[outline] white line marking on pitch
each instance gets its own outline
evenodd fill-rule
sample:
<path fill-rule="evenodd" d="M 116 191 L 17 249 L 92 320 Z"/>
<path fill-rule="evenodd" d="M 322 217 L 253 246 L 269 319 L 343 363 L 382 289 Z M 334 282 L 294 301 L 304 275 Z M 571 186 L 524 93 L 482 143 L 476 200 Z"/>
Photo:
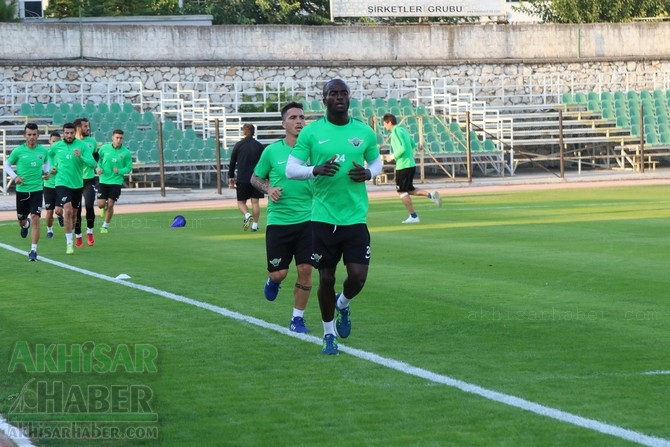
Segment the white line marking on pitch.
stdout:
<path fill-rule="evenodd" d="M 444 375 L 439 374 L 399 361 L 358 349 L 344 346 L 340 344 L 340 351 L 361 359 L 410 375 L 422 378 L 432 382 L 441 384 L 497 402 L 556 420 L 651 447 L 670 447 L 670 439 L 659 438 L 592 419 L 583 417 L 510 395 L 488 389 Z M 316 344 L 321 344 L 321 339 L 311 335 L 297 334 L 290 331 L 286 328 L 266 321 L 217 306 L 151 287 L 137 284 L 69 265 L 47 258 L 40 257 L 38 262 L 44 262 L 99 279 L 115 283 L 214 312 L 223 316 L 248 323 Z M 28 253 L 5 244 L 0 243 L 0 247 L 24 255 Z"/>

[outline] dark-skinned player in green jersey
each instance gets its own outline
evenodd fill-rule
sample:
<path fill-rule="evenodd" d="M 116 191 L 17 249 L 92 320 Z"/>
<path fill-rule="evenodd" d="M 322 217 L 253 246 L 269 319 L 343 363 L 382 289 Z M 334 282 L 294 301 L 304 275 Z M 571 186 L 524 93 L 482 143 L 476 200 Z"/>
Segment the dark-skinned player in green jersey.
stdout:
<path fill-rule="evenodd" d="M 367 279 L 370 257 L 370 236 L 366 222 L 368 207 L 368 196 L 365 182 L 377 176 L 383 170 L 375 131 L 367 124 L 349 117 L 350 89 L 342 79 L 332 79 L 323 88 L 323 99 L 327 114 L 302 130 L 287 162 L 286 174 L 288 178 L 305 179 L 314 178 L 314 188 L 312 216 L 314 253 L 312 259 L 319 272 L 320 285 L 317 292 L 324 329 L 323 354 L 335 355 L 339 354 L 337 337 L 346 338 L 351 332 L 350 303 L 361 291 Z M 347 273 L 341 293 L 335 293 L 335 274 L 340 258 L 344 261 Z"/>

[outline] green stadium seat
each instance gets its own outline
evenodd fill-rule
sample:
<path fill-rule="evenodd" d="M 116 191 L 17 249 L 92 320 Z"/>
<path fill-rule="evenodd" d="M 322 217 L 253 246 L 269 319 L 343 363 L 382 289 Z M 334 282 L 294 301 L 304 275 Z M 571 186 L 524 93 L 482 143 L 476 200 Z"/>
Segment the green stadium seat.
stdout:
<path fill-rule="evenodd" d="M 66 123 L 65 122 L 65 116 L 62 112 L 58 111 L 52 114 L 52 123 L 57 126 L 61 126 Z"/>
<path fill-rule="evenodd" d="M 148 156 L 148 152 L 141 148 L 136 152 L 135 157 L 137 158 L 135 158 L 138 163 L 147 163 Z"/>
<path fill-rule="evenodd" d="M 587 93 L 587 101 L 595 101 L 599 103 L 600 101 L 600 96 L 597 92 L 593 91 L 591 91 Z"/>
<path fill-rule="evenodd" d="M 602 111 L 602 115 L 603 119 L 610 120 L 615 120 L 616 118 L 616 116 L 613 109 L 603 109 Z"/>
<path fill-rule="evenodd" d="M 652 145 L 658 145 L 660 144 L 660 140 L 658 135 L 657 135 L 655 131 L 651 131 L 649 132 L 645 132 L 645 140 L 647 144 Z"/>
<path fill-rule="evenodd" d="M 40 117 L 48 116 L 45 105 L 42 103 L 35 103 L 33 106 L 33 111 L 32 109 L 33 116 Z"/>
<path fill-rule="evenodd" d="M 604 91 L 600 93 L 600 98 L 602 102 L 613 102 L 614 100 L 612 93 L 608 91 Z"/>
<path fill-rule="evenodd" d="M 185 138 L 183 139 L 195 140 L 197 137 L 195 130 L 191 128 L 186 128 L 188 129 L 185 129 L 183 137 Z"/>
<path fill-rule="evenodd" d="M 561 103 L 564 104 L 574 104 L 575 102 L 575 100 L 573 94 L 570 92 L 564 92 L 561 96 Z"/>
<path fill-rule="evenodd" d="M 136 110 L 133 104 L 129 102 L 124 102 L 123 105 L 122 109 L 124 113 L 130 114 L 134 111 L 136 111 Z"/>
<path fill-rule="evenodd" d="M 104 103 L 101 103 L 97 105 L 97 111 L 103 114 L 105 114 L 109 112 L 110 110 L 108 104 Z"/>
<path fill-rule="evenodd" d="M 388 106 L 387 101 L 384 99 L 380 98 L 376 98 L 374 101 L 374 107 L 378 109 L 381 108 L 382 108 L 386 109 Z"/>
<path fill-rule="evenodd" d="M 71 111 L 76 114 L 78 118 L 82 118 L 85 113 L 83 105 L 80 103 L 74 103 L 72 104 L 71 105 Z"/>
<path fill-rule="evenodd" d="M 357 107 L 350 107 L 349 111 L 352 118 L 354 118 L 362 121 L 366 119 L 361 108 Z"/>
<path fill-rule="evenodd" d="M 576 104 L 585 105 L 587 104 L 588 100 L 587 96 L 585 93 L 581 92 L 576 92 L 574 98 Z"/>
<path fill-rule="evenodd" d="M 454 134 L 461 133 L 462 131 L 459 124 L 455 121 L 453 121 L 449 123 L 449 130 Z"/>
<path fill-rule="evenodd" d="M 29 116 L 33 116 L 33 107 L 31 104 L 27 103 L 22 103 L 20 107 L 20 114 L 27 117 Z"/>
<path fill-rule="evenodd" d="M 97 142 L 100 143 L 105 143 L 108 138 L 108 134 L 105 132 L 98 130 L 93 135 Z"/>
<path fill-rule="evenodd" d="M 488 153 L 492 153 L 500 151 L 497 148 L 494 141 L 490 139 L 488 139 L 484 141 L 484 151 Z"/>
<path fill-rule="evenodd" d="M 145 132 L 141 130 L 135 130 L 130 133 L 130 131 L 127 135 L 133 140 L 142 141 L 145 139 Z"/>
<path fill-rule="evenodd" d="M 180 162 L 186 162 L 190 160 L 188 160 L 189 150 L 188 152 L 185 148 L 179 147 L 174 153 L 175 161 Z"/>
<path fill-rule="evenodd" d="M 112 113 L 117 114 L 121 113 L 123 109 L 122 108 L 121 104 L 120 104 L 116 102 L 112 102 L 109 106 L 109 111 Z"/>
<path fill-rule="evenodd" d="M 588 110 L 594 112 L 599 112 L 602 110 L 599 101 L 592 100 L 588 100 L 587 107 Z"/>
<path fill-rule="evenodd" d="M 154 115 L 153 112 L 149 111 L 145 111 L 143 114 L 142 123 L 148 125 L 155 122 L 156 120 Z"/>
<path fill-rule="evenodd" d="M 476 132 L 474 131 L 470 131 L 470 141 L 471 151 L 474 152 L 481 152 L 482 148 L 481 143 Z"/>
<path fill-rule="evenodd" d="M 215 160 L 216 156 L 215 149 L 216 148 L 210 147 L 206 146 L 202 151 L 202 155 L 201 156 L 203 161 L 210 161 Z"/>
<path fill-rule="evenodd" d="M 418 105 L 416 109 L 416 114 L 419 115 L 428 115 L 428 113 L 426 107 L 422 105 Z"/>
<path fill-rule="evenodd" d="M 135 125 L 141 125 L 143 121 L 143 117 L 141 113 L 135 110 L 133 110 L 133 111 L 129 113 L 129 121 L 130 121 Z"/>
<path fill-rule="evenodd" d="M 373 107 L 373 103 L 371 99 L 369 98 L 364 98 L 361 103 L 361 105 L 364 109 L 370 107 L 370 108 Z"/>
<path fill-rule="evenodd" d="M 97 125 L 103 121 L 103 114 L 100 114 L 102 113 L 96 111 L 88 116 L 90 121 L 93 125 Z"/>
<path fill-rule="evenodd" d="M 157 147 L 158 146 L 157 141 L 156 139 L 144 139 L 141 144 L 142 149 L 148 152 L 149 151 Z"/>
<path fill-rule="evenodd" d="M 666 131 L 664 131 L 660 133 L 660 142 L 661 144 L 666 146 L 670 146 L 670 130 Z"/>
<path fill-rule="evenodd" d="M 135 153 L 141 148 L 140 142 L 137 140 L 132 139 L 127 142 L 125 142 L 126 147 L 132 152 Z"/>
<path fill-rule="evenodd" d="M 162 124 L 163 131 L 166 132 L 166 131 L 169 132 L 173 131 L 176 127 L 173 121 L 168 119 L 165 119 L 165 120 Z"/>
<path fill-rule="evenodd" d="M 59 109 L 57 104 L 51 102 L 46 104 L 46 111 L 49 115 L 53 116 Z"/>
<path fill-rule="evenodd" d="M 205 140 L 201 139 L 202 138 L 198 138 L 194 140 L 192 144 L 193 144 L 192 149 L 198 150 L 202 150 L 204 148 L 205 144 Z"/>
<path fill-rule="evenodd" d="M 158 163 L 159 159 L 158 152 L 158 148 L 156 147 L 157 148 L 153 148 L 148 152 L 147 163 Z"/>
<path fill-rule="evenodd" d="M 631 126 L 630 119 L 625 115 L 617 115 L 616 119 L 616 123 L 617 127 L 623 128 L 627 128 Z"/>
<path fill-rule="evenodd" d="M 355 108 L 360 107 L 360 101 L 356 98 L 350 98 L 350 108 Z"/>
<path fill-rule="evenodd" d="M 87 102 L 84 106 L 84 111 L 87 116 L 90 116 L 97 112 L 97 107 L 94 103 L 90 102 Z"/>

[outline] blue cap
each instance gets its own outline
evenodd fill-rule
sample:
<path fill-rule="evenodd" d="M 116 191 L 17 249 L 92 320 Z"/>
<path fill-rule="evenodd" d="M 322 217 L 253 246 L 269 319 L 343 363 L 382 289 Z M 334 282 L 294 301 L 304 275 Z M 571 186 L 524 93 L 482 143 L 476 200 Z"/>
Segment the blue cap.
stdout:
<path fill-rule="evenodd" d="M 182 227 L 186 226 L 186 220 L 183 216 L 179 215 L 177 215 L 174 219 L 171 225 L 171 227 Z"/>

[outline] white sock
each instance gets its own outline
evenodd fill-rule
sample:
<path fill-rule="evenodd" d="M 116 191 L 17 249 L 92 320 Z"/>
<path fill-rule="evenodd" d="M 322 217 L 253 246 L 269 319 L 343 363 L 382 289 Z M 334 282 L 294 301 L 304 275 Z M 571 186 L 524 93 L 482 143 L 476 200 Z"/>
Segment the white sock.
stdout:
<path fill-rule="evenodd" d="M 78 239 L 82 238 L 82 234 L 80 233 L 81 234 L 77 234 L 76 237 Z"/>
<path fill-rule="evenodd" d="M 66 238 L 66 242 L 67 244 L 71 244 L 73 239 L 73 234 L 71 233 L 67 233 L 65 234 Z"/>
<path fill-rule="evenodd" d="M 336 335 L 334 325 L 334 320 L 329 321 L 331 322 L 323 322 L 324 334 L 324 335 L 333 334 L 331 335 Z"/>
<path fill-rule="evenodd" d="M 341 293 L 337 301 L 337 306 L 339 309 L 343 309 L 347 308 L 352 300 L 353 299 L 348 299 L 343 295 L 345 294 Z"/>
<path fill-rule="evenodd" d="M 304 314 L 304 310 L 300 310 L 296 308 L 293 308 L 293 316 L 294 318 L 297 317 L 303 318 Z"/>
<path fill-rule="evenodd" d="M 31 251 L 37 251 L 37 244 L 31 244 Z"/>
<path fill-rule="evenodd" d="M 23 228 L 29 228 L 30 226 L 30 221 L 26 220 L 26 224 L 21 227 Z"/>
<path fill-rule="evenodd" d="M 109 224 L 108 222 L 104 222 L 102 226 L 104 228 L 109 228 Z"/>
<path fill-rule="evenodd" d="M 49 233 L 53 233 L 53 227 L 47 227 L 47 232 Z"/>
<path fill-rule="evenodd" d="M 246 219 L 250 217 L 251 217 L 251 213 L 247 212 L 245 215 L 245 219 Z"/>
<path fill-rule="evenodd" d="M 87 228 L 87 234 L 93 234 L 93 229 L 91 228 Z"/>
<path fill-rule="evenodd" d="M 258 223 L 256 222 L 255 221 L 252 225 L 252 229 L 258 229 Z"/>

